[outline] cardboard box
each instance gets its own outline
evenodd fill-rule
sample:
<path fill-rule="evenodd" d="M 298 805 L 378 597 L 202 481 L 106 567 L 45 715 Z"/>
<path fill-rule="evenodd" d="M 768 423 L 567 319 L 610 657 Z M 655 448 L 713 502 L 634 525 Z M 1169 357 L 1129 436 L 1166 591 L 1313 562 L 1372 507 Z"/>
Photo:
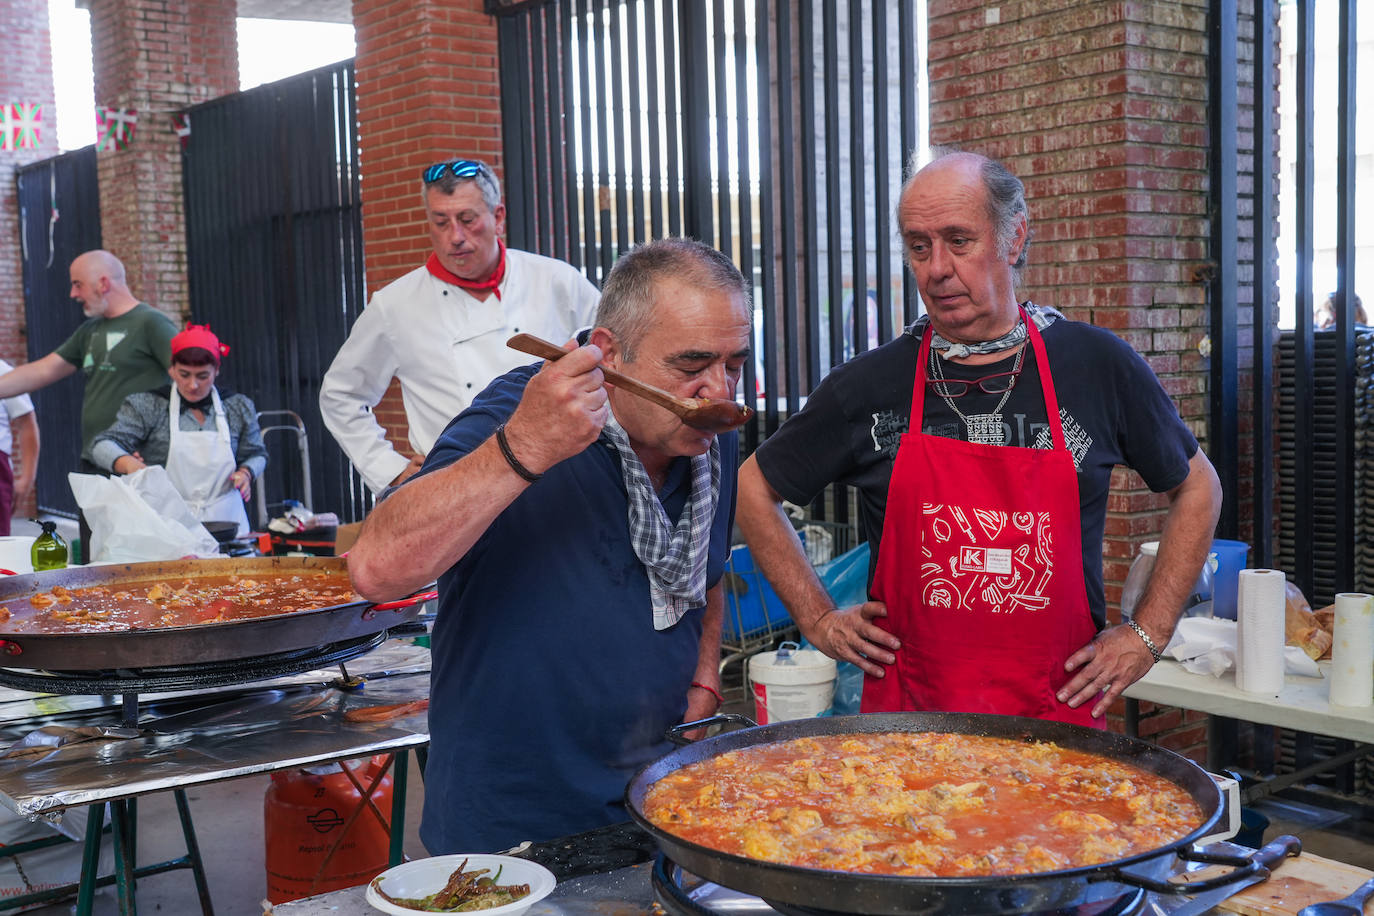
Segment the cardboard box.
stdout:
<path fill-rule="evenodd" d="M 349 550 L 355 542 L 362 527 L 362 522 L 339 525 L 335 537 L 334 556 L 340 556 Z"/>

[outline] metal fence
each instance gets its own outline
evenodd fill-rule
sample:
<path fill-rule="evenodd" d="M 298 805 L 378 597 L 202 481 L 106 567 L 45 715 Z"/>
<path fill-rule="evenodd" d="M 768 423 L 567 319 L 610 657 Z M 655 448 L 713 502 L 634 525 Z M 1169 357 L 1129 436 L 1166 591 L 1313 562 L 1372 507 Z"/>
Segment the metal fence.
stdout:
<path fill-rule="evenodd" d="M 499 20 L 505 158 L 507 181 L 510 244 L 568 260 L 599 283 L 620 253 L 638 242 L 668 235 L 691 235 L 729 254 L 755 286 L 755 365 L 746 366 L 743 388 L 759 397 L 759 422 L 744 432 L 746 452 L 775 430 L 831 367 L 892 337 L 917 314 L 915 285 L 904 275 L 893 213 L 905 159 L 918 142 L 916 0 L 853 0 L 849 3 L 758 0 L 555 0 L 511 8 L 488 4 Z M 850 520 L 849 495 L 840 487 L 827 504 L 812 507 L 819 518 Z"/>
<path fill-rule="evenodd" d="M 85 320 L 80 306 L 70 299 L 69 264 L 79 253 L 101 247 L 101 224 L 95 147 L 91 146 L 17 169 L 28 360 L 40 359 L 58 347 Z M 77 509 L 66 474 L 77 469 L 81 451 L 81 425 L 72 408 L 82 403 L 85 382 L 79 373 L 31 394 L 41 431 L 42 455 L 35 487 L 39 511 L 75 518 Z"/>
<path fill-rule="evenodd" d="M 316 511 L 335 511 L 344 520 L 361 519 L 371 503 L 365 487 L 323 425 L 317 408 L 320 381 L 365 301 L 353 63 L 347 61 L 189 108 L 192 132 L 183 154 L 190 320 L 209 324 L 233 350 L 224 361 L 223 384 L 252 398 L 260 411 L 290 410 L 304 419 L 308 444 L 308 463 L 292 432 L 267 435 L 270 462 L 260 485 L 266 488 L 270 513 L 276 513 L 283 498 L 304 498 L 307 471 Z"/>

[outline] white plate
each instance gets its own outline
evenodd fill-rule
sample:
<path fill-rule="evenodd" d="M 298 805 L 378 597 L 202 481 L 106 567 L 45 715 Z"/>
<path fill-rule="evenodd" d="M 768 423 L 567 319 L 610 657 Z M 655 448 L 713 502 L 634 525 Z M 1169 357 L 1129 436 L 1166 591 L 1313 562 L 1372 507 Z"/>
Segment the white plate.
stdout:
<path fill-rule="evenodd" d="M 482 868 L 490 869 L 486 877 L 494 877 L 501 868 L 498 884 L 527 884 L 531 887 L 528 895 L 512 903 L 480 911 L 485 914 L 512 916 L 521 913 L 553 891 L 556 884 L 555 876 L 545 867 L 527 859 L 495 854 L 458 854 L 419 859 L 396 866 L 380 874 L 367 885 L 366 899 L 374 908 L 394 916 L 413 916 L 420 911 L 396 905 L 384 899 L 377 891 L 378 884 L 390 896 L 396 898 L 423 898 L 442 889 L 451 875 L 467 860 L 467 871 Z"/>

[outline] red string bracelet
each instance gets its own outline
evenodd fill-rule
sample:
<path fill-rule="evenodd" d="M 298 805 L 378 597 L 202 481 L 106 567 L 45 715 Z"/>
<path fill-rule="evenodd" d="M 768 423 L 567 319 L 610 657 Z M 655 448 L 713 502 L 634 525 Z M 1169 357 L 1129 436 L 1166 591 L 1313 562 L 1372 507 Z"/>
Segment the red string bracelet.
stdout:
<path fill-rule="evenodd" d="M 699 682 L 692 682 L 689 686 L 707 691 L 715 697 L 720 705 L 724 705 L 724 697 L 717 689 Z"/>

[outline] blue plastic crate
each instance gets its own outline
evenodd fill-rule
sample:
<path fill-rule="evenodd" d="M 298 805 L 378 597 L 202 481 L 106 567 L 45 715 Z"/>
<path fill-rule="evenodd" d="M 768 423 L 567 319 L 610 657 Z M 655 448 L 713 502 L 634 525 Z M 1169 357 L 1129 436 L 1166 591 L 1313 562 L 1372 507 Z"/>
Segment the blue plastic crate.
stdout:
<path fill-rule="evenodd" d="M 727 573 L 733 573 L 725 583 L 725 613 L 723 637 L 727 642 L 736 642 L 790 625 L 791 621 L 781 600 L 755 565 L 747 545 L 739 545 L 732 548 L 727 564 Z"/>

